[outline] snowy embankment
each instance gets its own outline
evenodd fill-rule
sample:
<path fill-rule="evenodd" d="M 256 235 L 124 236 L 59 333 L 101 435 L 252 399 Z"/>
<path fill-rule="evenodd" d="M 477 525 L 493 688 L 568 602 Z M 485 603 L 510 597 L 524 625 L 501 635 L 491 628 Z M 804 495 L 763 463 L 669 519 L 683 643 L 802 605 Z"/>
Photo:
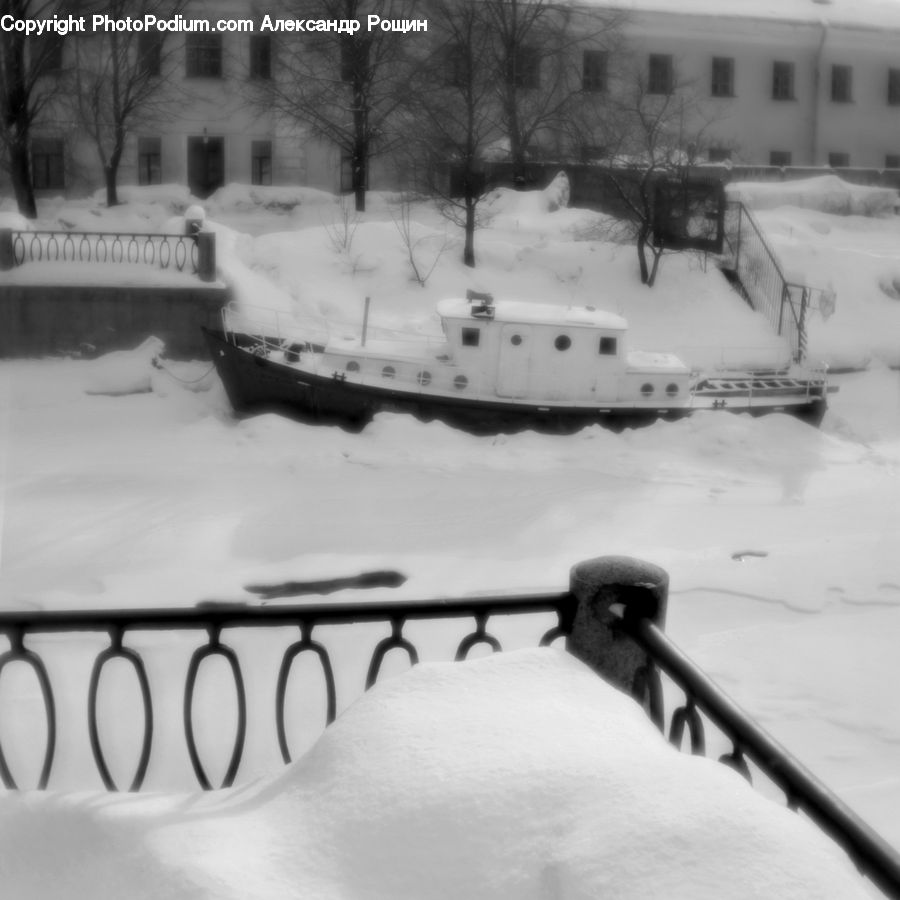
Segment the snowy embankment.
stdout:
<path fill-rule="evenodd" d="M 868 896 L 848 858 L 804 819 L 763 799 L 735 771 L 672 749 L 636 705 L 571 657 L 554 650 L 527 650 L 466 663 L 428 664 L 379 686 L 351 707 L 301 760 L 273 778 L 214 795 L 136 797 L 28 795 L 8 798 L 0 807 L 0 872 L 7 897 L 82 900 L 95 897 L 242 900 L 378 898 L 392 900 L 596 897 L 713 900 L 814 900 Z"/>
<path fill-rule="evenodd" d="M 789 280 L 817 288 L 835 290 L 837 301 L 834 315 L 826 319 L 815 313 L 808 319 L 809 357 L 828 363 L 831 367 L 864 369 L 875 360 L 900 369 L 900 217 L 896 214 L 900 200 L 893 189 L 849 185 L 833 175 L 799 181 L 761 184 L 742 183 L 729 186 L 730 195 L 739 197 L 753 209 Z"/>
<path fill-rule="evenodd" d="M 3 605 L 44 608 L 188 605 L 209 597 L 259 603 L 246 584 L 343 576 L 367 569 L 399 569 L 409 580 L 391 596 L 416 598 L 497 589 L 560 589 L 576 561 L 609 552 L 640 556 L 665 567 L 672 577 L 668 627 L 675 639 L 772 732 L 890 840 L 900 843 L 900 772 L 897 765 L 900 713 L 892 695 L 900 670 L 890 637 L 900 629 L 898 468 L 900 464 L 900 378 L 883 364 L 897 362 L 898 302 L 875 288 L 877 269 L 853 261 L 838 288 L 838 314 L 814 326 L 837 360 L 873 358 L 868 370 L 844 377 L 820 432 L 777 414 L 758 420 L 715 413 L 616 434 L 594 427 L 564 438 L 531 433 L 479 439 L 438 424 L 384 414 L 358 436 L 266 415 L 235 422 L 216 379 L 203 362 L 154 370 L 141 352 L 93 361 L 71 359 L 0 361 L 0 464 L 4 464 L 0 595 Z M 209 203 L 224 270 L 245 304 L 345 319 L 357 328 L 365 295 L 372 296 L 373 324 L 434 332 L 433 301 L 474 287 L 502 296 L 605 307 L 630 319 L 633 346 L 671 350 L 694 347 L 695 359 L 780 346 L 702 256 L 668 256 L 653 291 L 637 284 L 634 249 L 600 239 L 607 224 L 594 212 L 547 208 L 535 197 L 500 193 L 487 206 L 494 218 L 477 235 L 478 268 L 461 266 L 456 235 L 428 205 L 412 209 L 417 260 L 438 265 L 424 287 L 417 283 L 395 221 L 399 209 L 391 198 L 374 197 L 371 212 L 344 228 L 343 209 L 334 199 L 298 191 L 295 206 L 249 202 L 250 189 L 230 188 L 230 200 Z M 156 808 L 154 799 L 63 798 L 52 795 L 3 806 L 23 856 L 57 834 L 61 852 L 98 861 L 92 871 L 100 880 L 109 840 L 132 860 L 145 859 L 142 826 L 120 830 L 119 810 Z M 252 880 L 295 863 L 269 857 L 288 811 L 259 787 L 223 797 L 222 818 L 186 844 L 208 872 L 225 855 Z M 193 785 L 179 722 L 185 667 L 198 637 L 133 636 L 147 660 L 158 718 L 147 787 L 166 790 Z M 62 721 L 52 788 L 98 788 L 84 722 L 84 695 L 98 640 L 78 637 L 35 642 L 48 655 Z M 280 770 L 272 736 L 271 695 L 280 655 L 253 637 L 229 635 L 241 653 L 250 692 L 250 739 L 239 779 Z M 21 728 L 26 740 L 3 742 L 15 771 L 34 776 L 44 719 L 35 683 L 7 672 L 0 683 L 4 728 Z M 370 651 L 384 634 L 371 629 L 327 637 L 337 663 L 339 710 L 360 694 Z M 802 246 L 814 249 L 838 232 L 896 243 L 895 220 L 828 217 L 829 232 L 808 228 Z M 233 736 L 221 692 L 213 679 L 205 722 L 223 755 Z M 107 738 L 120 726 L 140 733 L 134 696 L 112 686 Z M 183 198 L 152 205 L 144 194 L 134 217 L 162 224 L 187 206 Z M 455 636 L 423 630 L 417 642 L 423 659 L 447 659 Z M 244 795 L 259 812 L 252 828 L 218 839 Z M 595 855 L 596 871 L 620 861 L 586 833 L 575 845 Z M 298 753 L 313 743 L 316 727 L 300 715 L 291 743 Z M 507 648 L 529 643 L 513 624 L 490 623 Z M 497 839 L 516 839 L 528 816 L 495 822 Z M 435 809 L 435 823 L 460 815 L 452 785 L 444 784 L 447 806 Z M 193 808 L 214 820 L 217 798 L 159 802 Z M 676 868 L 686 839 L 674 837 L 658 851 Z M 53 205 L 51 220 L 95 216 L 86 206 L 70 210 Z M 806 212 L 782 208 L 771 213 L 799 231 Z M 118 759 L 117 776 L 134 771 L 134 740 Z M 181 877 L 169 871 L 173 897 L 190 896 Z M 45 868 L 49 892 L 65 881 Z M 109 213 L 128 223 L 130 205 Z M 165 846 L 179 860 L 175 838 Z"/>

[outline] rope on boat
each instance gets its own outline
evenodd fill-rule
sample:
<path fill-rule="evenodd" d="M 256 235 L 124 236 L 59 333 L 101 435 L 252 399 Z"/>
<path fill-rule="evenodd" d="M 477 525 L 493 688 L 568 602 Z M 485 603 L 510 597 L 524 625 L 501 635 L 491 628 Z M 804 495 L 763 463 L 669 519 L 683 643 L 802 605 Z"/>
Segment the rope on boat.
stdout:
<path fill-rule="evenodd" d="M 204 380 L 215 368 L 214 364 L 202 374 L 199 378 L 193 379 L 184 379 L 176 375 L 162 363 L 158 357 L 154 357 L 151 361 L 153 367 L 167 374 L 175 380 L 183 384 L 195 384 Z"/>

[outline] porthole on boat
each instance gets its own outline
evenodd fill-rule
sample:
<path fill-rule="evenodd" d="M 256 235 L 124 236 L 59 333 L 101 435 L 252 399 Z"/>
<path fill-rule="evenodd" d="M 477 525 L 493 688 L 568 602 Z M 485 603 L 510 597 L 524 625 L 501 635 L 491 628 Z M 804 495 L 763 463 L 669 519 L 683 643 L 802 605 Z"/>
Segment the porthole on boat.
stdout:
<path fill-rule="evenodd" d="M 555 338 L 554 345 L 558 351 L 567 351 L 571 346 L 571 338 L 567 335 L 560 335 Z"/>
<path fill-rule="evenodd" d="M 468 384 L 468 380 L 465 375 L 459 374 L 454 379 L 454 385 L 458 390 L 462 390 L 466 388 Z"/>
<path fill-rule="evenodd" d="M 517 334 L 513 334 L 510 339 L 510 343 L 514 346 L 518 346 L 522 344 L 523 339 L 521 335 Z"/>
<path fill-rule="evenodd" d="M 426 386 L 430 384 L 431 380 L 431 374 L 427 371 L 420 371 L 417 376 L 417 381 L 420 386 Z"/>
<path fill-rule="evenodd" d="M 673 397 L 678 394 L 679 388 L 676 383 L 669 383 L 666 388 L 666 393 L 669 397 Z"/>
<path fill-rule="evenodd" d="M 382 370 L 382 376 L 385 378 L 390 379 L 395 376 L 396 372 L 393 366 L 387 365 Z"/>
<path fill-rule="evenodd" d="M 360 370 L 360 366 L 358 362 L 354 360 L 350 360 L 346 365 L 346 371 L 351 372 L 357 372 Z"/>
<path fill-rule="evenodd" d="M 642 396 L 646 397 L 650 397 L 654 391 L 654 386 L 650 383 L 644 383 L 641 387 L 641 392 Z"/>

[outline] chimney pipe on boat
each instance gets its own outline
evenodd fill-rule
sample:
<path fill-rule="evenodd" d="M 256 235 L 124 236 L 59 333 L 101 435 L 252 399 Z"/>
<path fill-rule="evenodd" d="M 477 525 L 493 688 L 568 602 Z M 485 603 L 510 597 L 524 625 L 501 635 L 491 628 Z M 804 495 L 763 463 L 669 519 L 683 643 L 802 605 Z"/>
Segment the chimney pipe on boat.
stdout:
<path fill-rule="evenodd" d="M 365 296 L 364 309 L 361 339 L 361 347 L 365 347 L 370 303 L 370 296 Z"/>

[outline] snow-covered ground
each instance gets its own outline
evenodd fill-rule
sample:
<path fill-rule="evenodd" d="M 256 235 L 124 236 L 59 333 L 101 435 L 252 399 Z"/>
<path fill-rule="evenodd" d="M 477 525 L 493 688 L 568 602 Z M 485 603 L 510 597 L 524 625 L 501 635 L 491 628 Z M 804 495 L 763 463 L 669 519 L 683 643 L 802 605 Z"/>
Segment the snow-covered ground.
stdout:
<path fill-rule="evenodd" d="M 235 421 L 207 363 L 172 364 L 167 372 L 151 368 L 145 351 L 111 358 L 0 361 L 0 468 L 2 478 L 0 604 L 41 608 L 189 604 L 211 597 L 256 603 L 246 584 L 347 575 L 366 569 L 398 568 L 409 580 L 391 596 L 457 595 L 474 590 L 564 588 L 570 564 L 596 555 L 622 553 L 655 561 L 672 576 L 668 630 L 730 693 L 895 845 L 900 845 L 900 713 L 894 695 L 900 664 L 891 639 L 900 630 L 900 489 L 900 355 L 900 300 L 886 288 L 900 275 L 900 220 L 781 206 L 758 211 L 786 265 L 800 280 L 837 289 L 836 315 L 812 322 L 810 357 L 838 364 L 865 363 L 865 370 L 835 378 L 841 387 L 820 431 L 779 415 L 758 419 L 714 413 L 615 434 L 595 426 L 565 438 L 531 433 L 483 439 L 402 416 L 382 415 L 358 436 L 266 415 Z M 696 364 L 778 356 L 786 351 L 702 256 L 668 256 L 653 291 L 638 285 L 634 249 L 606 242 L 607 224 L 598 214 L 568 208 L 550 212 L 540 196 L 499 192 L 487 206 L 489 221 L 476 237 L 477 269 L 461 266 L 459 235 L 426 205 L 412 208 L 414 251 L 420 272 L 437 263 L 425 286 L 416 283 L 399 228 L 397 198 L 376 196 L 360 221 L 326 194 L 301 190 L 266 192 L 231 185 L 207 204 L 211 227 L 218 231 L 220 271 L 245 304 L 360 323 L 364 296 L 371 296 L 373 325 L 435 332 L 434 301 L 472 287 L 508 297 L 593 305 L 626 315 L 635 348 L 676 350 Z M 83 719 L 88 670 L 100 643 L 88 638 L 42 641 L 60 696 L 60 744 L 51 787 L 97 788 Z M 180 693 L 192 640 L 140 636 L 159 705 L 149 787 L 184 790 L 192 782 L 180 727 Z M 279 769 L 277 747 L 252 735 L 271 731 L 271 699 L 278 659 L 257 637 L 235 639 L 251 670 L 251 741 L 239 780 Z M 94 202 L 47 205 L 43 225 L 114 219 L 122 229 L 160 229 L 191 202 L 181 191 L 167 187 L 108 212 Z M 4 749 L 25 783 L 40 763 L 6 733 L 40 734 L 42 717 L 32 682 L 9 669 L 0 683 Z M 349 636 L 329 635 L 339 669 L 339 708 L 360 694 L 369 653 L 383 633 L 354 630 Z M 429 630 L 420 635 L 424 658 L 445 658 L 461 635 Z M 209 744 L 229 745 L 228 711 L 208 712 Z M 534 642 L 525 628 L 494 626 L 508 648 Z M 37 833 L 52 826 L 41 800 L 31 812 Z M 299 752 L 316 737 L 296 727 L 293 742 Z M 133 769 L 133 741 L 120 771 Z"/>

